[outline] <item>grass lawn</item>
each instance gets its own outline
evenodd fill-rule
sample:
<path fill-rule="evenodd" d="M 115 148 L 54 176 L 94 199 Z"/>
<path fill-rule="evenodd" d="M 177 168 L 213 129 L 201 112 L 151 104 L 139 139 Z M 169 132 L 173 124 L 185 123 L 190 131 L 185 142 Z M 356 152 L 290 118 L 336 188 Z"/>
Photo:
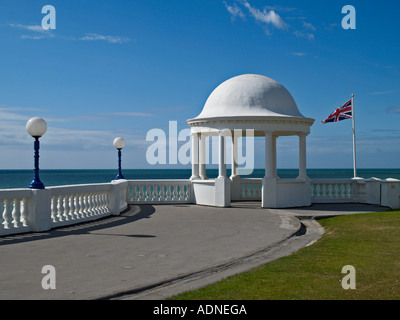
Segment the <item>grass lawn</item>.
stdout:
<path fill-rule="evenodd" d="M 181 294 L 171 298 L 178 300 L 244 300 L 271 299 L 278 300 L 347 299 L 400 299 L 400 211 L 387 211 L 383 212 L 340 216 L 318 221 L 325 229 L 325 233 L 319 241 L 311 246 L 304 248 L 293 254 L 262 266 L 245 273 L 230 277 L 217 283 L 201 289 Z M 346 274 L 341 273 L 344 265 L 351 265 L 355 267 L 356 273 L 356 289 L 343 290 L 341 283 L 342 279 Z"/>

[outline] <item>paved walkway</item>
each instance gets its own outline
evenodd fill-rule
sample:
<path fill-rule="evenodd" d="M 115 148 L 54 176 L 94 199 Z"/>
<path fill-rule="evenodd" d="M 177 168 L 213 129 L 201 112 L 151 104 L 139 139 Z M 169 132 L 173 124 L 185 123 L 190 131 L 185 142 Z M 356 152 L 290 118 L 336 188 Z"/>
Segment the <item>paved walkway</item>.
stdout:
<path fill-rule="evenodd" d="M 5 237 L 0 238 L 0 299 L 161 299 L 182 291 L 199 287 L 291 253 L 318 239 L 323 232 L 311 217 L 326 215 L 332 215 L 385 210 L 383 207 L 363 205 L 314 205 L 308 208 L 290 209 L 260 209 L 258 203 L 233 203 L 231 208 L 219 208 L 191 205 L 156 205 L 132 206 L 120 216 L 109 217 L 98 221 L 58 229 L 47 232 Z M 56 289 L 43 290 L 41 284 L 44 275 L 41 271 L 44 265 L 53 265 L 56 271 Z"/>

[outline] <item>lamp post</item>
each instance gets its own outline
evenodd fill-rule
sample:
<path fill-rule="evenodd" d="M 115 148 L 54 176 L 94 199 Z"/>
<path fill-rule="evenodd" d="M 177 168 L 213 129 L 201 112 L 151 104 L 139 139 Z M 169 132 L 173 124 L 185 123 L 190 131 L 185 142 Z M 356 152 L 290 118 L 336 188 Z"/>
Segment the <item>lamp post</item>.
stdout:
<path fill-rule="evenodd" d="M 39 149 L 40 147 L 39 138 L 44 135 L 47 130 L 47 125 L 45 121 L 41 118 L 37 117 L 32 117 L 34 118 L 29 119 L 26 125 L 26 129 L 29 134 L 35 139 L 34 144 L 34 177 L 32 181 L 29 186 L 29 188 L 34 189 L 43 189 L 45 188 L 44 184 L 40 181 L 39 174 Z"/>
<path fill-rule="evenodd" d="M 125 179 L 122 174 L 121 169 L 121 149 L 123 149 L 125 145 L 125 141 L 123 138 L 119 137 L 118 137 L 114 139 L 113 143 L 114 147 L 118 150 L 118 174 L 114 180 Z"/>

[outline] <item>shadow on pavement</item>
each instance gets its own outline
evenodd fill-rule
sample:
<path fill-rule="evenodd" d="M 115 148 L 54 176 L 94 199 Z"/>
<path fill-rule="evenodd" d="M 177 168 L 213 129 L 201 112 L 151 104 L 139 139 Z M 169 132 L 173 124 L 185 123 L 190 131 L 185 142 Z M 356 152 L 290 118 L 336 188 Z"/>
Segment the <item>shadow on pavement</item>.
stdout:
<path fill-rule="evenodd" d="M 117 216 L 108 216 L 95 221 L 83 222 L 78 224 L 56 228 L 48 231 L 12 235 L 0 237 L 0 246 L 4 245 L 34 241 L 54 238 L 66 236 L 87 234 L 93 231 L 114 227 L 125 224 L 134 222 L 143 219 L 150 218 L 155 211 L 154 207 L 150 205 L 131 205 L 123 212 Z M 111 234 L 114 236 L 119 236 L 143 238 L 147 238 L 156 237 L 153 235 L 144 235 L 140 234 L 128 235 Z M 106 234 L 96 233 L 95 235 L 108 235 Z"/>

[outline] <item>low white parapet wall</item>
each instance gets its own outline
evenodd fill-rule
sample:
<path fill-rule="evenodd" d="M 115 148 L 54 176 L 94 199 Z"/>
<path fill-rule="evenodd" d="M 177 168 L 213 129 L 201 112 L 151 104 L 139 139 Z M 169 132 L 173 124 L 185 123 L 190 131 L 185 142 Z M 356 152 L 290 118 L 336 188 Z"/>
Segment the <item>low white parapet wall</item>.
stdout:
<path fill-rule="evenodd" d="M 400 195 L 399 191 L 400 185 L 400 180 L 390 178 L 383 180 L 376 178 L 364 179 L 360 178 L 346 179 L 309 179 L 309 186 L 304 187 L 304 180 L 300 179 L 278 179 L 276 181 L 276 189 L 277 203 L 284 203 L 288 208 L 301 202 L 306 195 L 301 195 L 300 200 L 296 200 L 304 191 L 310 193 L 311 197 L 311 203 L 360 203 L 380 205 L 394 209 L 400 209 Z M 232 183 L 232 201 L 259 201 L 262 197 L 262 178 L 243 178 L 236 176 Z M 267 192 L 273 192 L 276 190 L 267 190 Z"/>
<path fill-rule="evenodd" d="M 128 180 L 128 204 L 160 204 L 183 203 L 192 203 L 192 189 L 190 180 Z"/>
<path fill-rule="evenodd" d="M 314 179 L 310 181 L 311 187 L 311 199 L 313 203 L 337 203 L 356 202 L 356 198 L 359 193 L 358 188 L 358 181 L 349 179 Z"/>
<path fill-rule="evenodd" d="M 117 215 L 121 212 L 126 209 L 128 205 L 126 199 L 128 184 L 127 180 L 120 180 L 107 183 L 50 187 L 42 190 L 32 189 L 6 189 L 0 190 L 0 211 L 1 213 L 0 236 L 5 235 L 16 234 L 34 231 L 36 232 L 49 230 L 57 227 L 75 224 L 87 221 L 94 220 L 111 215 Z"/>
<path fill-rule="evenodd" d="M 381 184 L 381 205 L 389 207 L 393 209 L 399 209 L 400 207 L 400 180 L 389 178 L 387 179 L 382 181 Z"/>
<path fill-rule="evenodd" d="M 244 178 L 237 177 L 232 181 L 225 177 L 209 180 L 118 180 L 107 183 L 50 187 L 43 190 L 29 189 L 0 189 L 0 236 L 29 232 L 45 231 L 54 228 L 94 220 L 111 215 L 117 215 L 127 208 L 128 204 L 169 204 L 190 203 L 213 206 L 225 207 L 229 206 L 231 200 L 237 201 L 261 200 L 263 184 L 262 179 Z M 392 179 L 381 180 L 376 178 L 366 179 L 274 179 L 273 187 L 266 186 L 266 192 L 276 194 L 267 201 L 274 200 L 272 207 L 288 207 L 309 205 L 313 203 L 357 203 L 376 204 L 395 209 L 400 209 L 400 180 Z"/>
<path fill-rule="evenodd" d="M 293 207 L 310 206 L 312 202 L 311 203 L 310 190 L 310 183 L 309 179 L 278 179 L 276 185 L 276 200 L 278 207 L 283 208 L 288 207 Z"/>
<path fill-rule="evenodd" d="M 365 179 L 359 178 L 355 178 L 351 179 L 316 179 L 310 180 L 311 186 L 311 197 L 312 203 L 360 203 L 380 205 L 394 209 L 400 209 L 400 197 L 399 190 L 400 180 L 390 178 L 383 180 L 376 178 Z"/>
<path fill-rule="evenodd" d="M 215 182 L 214 178 L 209 180 L 194 180 L 192 181 L 193 193 L 193 203 L 199 204 L 200 205 L 204 205 L 215 206 L 215 199 L 216 201 L 215 192 Z"/>

